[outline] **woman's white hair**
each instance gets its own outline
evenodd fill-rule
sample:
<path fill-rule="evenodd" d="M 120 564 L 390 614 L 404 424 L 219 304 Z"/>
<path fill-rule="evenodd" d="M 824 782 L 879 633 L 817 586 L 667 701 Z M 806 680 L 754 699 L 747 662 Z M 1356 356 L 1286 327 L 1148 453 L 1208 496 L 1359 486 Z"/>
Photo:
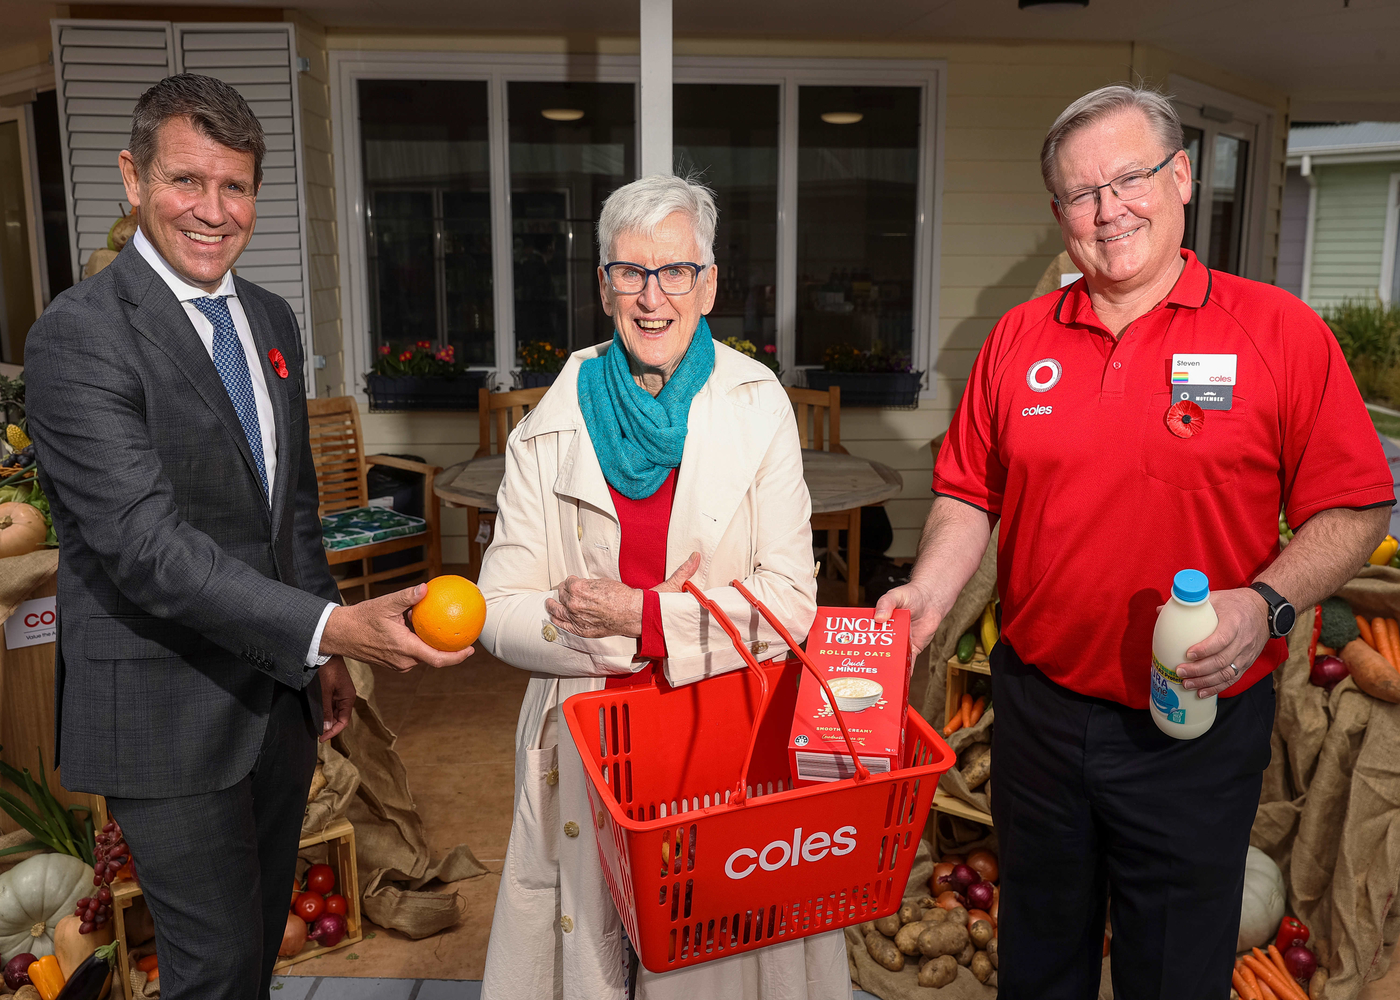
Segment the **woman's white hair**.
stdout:
<path fill-rule="evenodd" d="M 1182 149 L 1184 145 L 1183 130 L 1179 115 L 1168 96 L 1143 85 L 1130 86 L 1120 84 L 1102 87 L 1081 97 L 1069 105 L 1058 117 L 1047 134 L 1041 150 L 1041 170 L 1046 189 L 1054 193 L 1056 158 L 1060 145 L 1072 134 L 1122 110 L 1132 108 L 1141 112 L 1146 118 L 1150 129 L 1162 145 L 1164 155 Z"/>
<path fill-rule="evenodd" d="M 617 237 L 625 233 L 636 233 L 653 236 L 658 226 L 671 215 L 680 211 L 690 218 L 701 257 L 696 263 L 707 265 L 714 264 L 714 244 L 718 215 L 713 192 L 707 187 L 691 179 L 665 174 L 653 174 L 624 185 L 613 192 L 604 203 L 598 222 L 599 266 L 609 263 Z"/>

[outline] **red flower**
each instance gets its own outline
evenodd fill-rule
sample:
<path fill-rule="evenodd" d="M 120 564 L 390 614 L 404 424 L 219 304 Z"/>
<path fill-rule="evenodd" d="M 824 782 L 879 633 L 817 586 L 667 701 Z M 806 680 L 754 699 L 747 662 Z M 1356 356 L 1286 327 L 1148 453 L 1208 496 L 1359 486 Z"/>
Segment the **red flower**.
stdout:
<path fill-rule="evenodd" d="M 439 361 L 451 364 L 455 361 L 455 346 L 449 344 L 440 349 L 434 356 Z"/>
<path fill-rule="evenodd" d="M 425 340 L 421 340 L 415 343 L 417 347 L 423 349 L 430 349 L 432 345 L 430 341 Z"/>
<path fill-rule="evenodd" d="M 273 348 L 268 351 L 268 357 L 274 368 L 277 372 L 280 378 L 286 379 L 288 376 L 288 370 L 283 356 L 279 349 Z"/>
<path fill-rule="evenodd" d="M 765 353 L 770 354 L 775 354 L 777 349 L 776 346 L 777 345 L 769 344 L 765 345 L 763 349 Z"/>
<path fill-rule="evenodd" d="M 388 356 L 391 352 L 391 346 L 387 343 L 379 345 L 378 352 L 381 356 Z"/>
<path fill-rule="evenodd" d="M 1188 439 L 1202 432 L 1204 428 L 1204 412 L 1200 406 L 1189 400 L 1175 402 L 1168 410 L 1165 418 L 1168 429 L 1175 435 L 1184 439 Z"/>
<path fill-rule="evenodd" d="M 405 350 L 400 354 L 398 359 L 402 362 L 406 362 L 412 359 L 414 353 L 410 350 Z"/>

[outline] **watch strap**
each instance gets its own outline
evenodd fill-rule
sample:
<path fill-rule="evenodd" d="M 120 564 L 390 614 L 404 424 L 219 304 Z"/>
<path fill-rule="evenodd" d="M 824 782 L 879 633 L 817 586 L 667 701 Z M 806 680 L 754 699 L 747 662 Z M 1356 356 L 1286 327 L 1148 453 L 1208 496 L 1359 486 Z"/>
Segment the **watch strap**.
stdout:
<path fill-rule="evenodd" d="M 1277 592 L 1267 585 L 1261 582 L 1254 582 L 1248 586 L 1264 598 L 1269 609 L 1268 620 L 1271 638 L 1279 638 L 1287 633 L 1278 630 L 1276 619 L 1279 612 L 1285 606 L 1292 608 L 1291 604 Z"/>

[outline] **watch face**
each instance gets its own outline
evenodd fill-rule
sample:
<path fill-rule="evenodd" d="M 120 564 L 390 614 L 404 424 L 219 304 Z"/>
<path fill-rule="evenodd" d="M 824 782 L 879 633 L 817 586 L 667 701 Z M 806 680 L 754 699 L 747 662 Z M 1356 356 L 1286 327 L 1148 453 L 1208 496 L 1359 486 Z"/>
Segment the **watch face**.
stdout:
<path fill-rule="evenodd" d="M 1296 612 L 1291 604 L 1285 603 L 1274 612 L 1274 630 L 1278 636 L 1284 636 L 1291 632 L 1296 620 Z"/>

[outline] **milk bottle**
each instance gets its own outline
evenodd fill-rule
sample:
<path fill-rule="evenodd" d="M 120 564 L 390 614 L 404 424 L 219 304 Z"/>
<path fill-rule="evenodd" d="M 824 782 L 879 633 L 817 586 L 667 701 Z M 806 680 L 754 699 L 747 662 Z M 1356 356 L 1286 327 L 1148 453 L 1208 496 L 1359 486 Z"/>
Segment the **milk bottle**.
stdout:
<path fill-rule="evenodd" d="M 1187 662 L 1186 650 L 1215 632 L 1218 619 L 1209 601 L 1209 584 L 1205 574 L 1193 569 L 1184 569 L 1174 577 L 1171 597 L 1159 614 L 1153 634 L 1150 703 L 1151 714 L 1158 727 L 1169 736 L 1184 740 L 1198 737 L 1210 728 L 1216 717 L 1216 695 L 1200 699 L 1197 690 L 1184 688 L 1174 668 Z"/>

